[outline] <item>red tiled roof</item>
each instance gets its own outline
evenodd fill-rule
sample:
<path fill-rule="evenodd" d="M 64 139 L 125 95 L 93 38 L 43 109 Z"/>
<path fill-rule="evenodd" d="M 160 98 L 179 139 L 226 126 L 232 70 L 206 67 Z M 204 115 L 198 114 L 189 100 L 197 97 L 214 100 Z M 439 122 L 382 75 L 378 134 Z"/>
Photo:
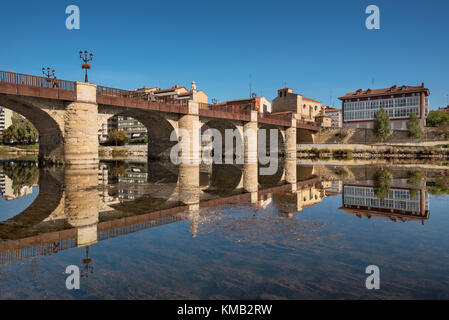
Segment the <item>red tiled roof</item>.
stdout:
<path fill-rule="evenodd" d="M 325 112 L 330 112 L 341 111 L 341 109 L 333 108 L 329 108 L 329 107 L 325 109 Z"/>
<path fill-rule="evenodd" d="M 304 97 L 301 99 L 308 101 L 314 102 L 317 103 L 322 103 L 316 100 Z"/>
<path fill-rule="evenodd" d="M 255 98 L 245 98 L 241 99 L 237 99 L 221 102 L 214 105 L 223 105 L 235 103 L 240 102 L 251 102 L 255 100 Z"/>
<path fill-rule="evenodd" d="M 273 115 L 283 114 L 296 113 L 296 110 L 287 110 L 289 111 L 276 112 L 270 113 Z"/>
<path fill-rule="evenodd" d="M 399 87 L 395 85 L 389 88 L 377 89 L 370 89 L 364 90 L 360 89 L 352 93 L 348 93 L 344 96 L 338 98 L 341 100 L 350 99 L 363 97 L 367 97 L 387 95 L 395 94 L 400 93 L 414 93 L 425 92 L 427 96 L 430 94 L 429 89 L 424 87 L 424 83 L 420 86 L 406 86 L 404 85 Z"/>
<path fill-rule="evenodd" d="M 180 89 L 184 89 L 188 91 L 187 88 L 183 87 L 171 87 L 173 88 L 164 89 L 160 89 L 156 91 L 156 93 L 160 93 L 167 92 L 175 91 Z"/>

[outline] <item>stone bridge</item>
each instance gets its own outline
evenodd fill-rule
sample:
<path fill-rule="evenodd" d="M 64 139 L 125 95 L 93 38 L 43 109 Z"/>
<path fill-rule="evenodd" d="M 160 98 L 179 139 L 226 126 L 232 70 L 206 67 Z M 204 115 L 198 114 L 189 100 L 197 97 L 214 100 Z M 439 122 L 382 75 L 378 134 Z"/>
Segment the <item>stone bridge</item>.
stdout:
<path fill-rule="evenodd" d="M 147 128 L 149 137 L 149 159 L 168 159 L 173 146 L 181 140 L 179 133 L 181 129 L 190 134 L 190 151 L 181 153 L 181 158 L 195 161 L 199 158 L 200 132 L 209 128 L 216 129 L 222 132 L 227 129 L 235 129 L 244 145 L 245 159 L 257 157 L 257 135 L 247 134 L 253 130 L 257 131 L 262 128 L 279 130 L 283 150 L 279 151 L 289 157 L 296 157 L 296 141 L 313 142 L 313 135 L 320 130 L 315 124 L 292 118 L 259 113 L 254 110 L 239 110 L 227 107 L 221 108 L 206 104 L 199 103 L 196 94 L 196 90 L 192 89 L 189 100 L 172 100 L 168 99 L 158 100 L 146 93 L 103 87 L 90 83 L 59 80 L 55 83 L 52 79 L 28 75 L 0 71 L 0 105 L 12 110 L 26 117 L 39 131 L 39 158 L 45 160 L 73 165 L 96 165 L 98 161 L 98 133 L 102 125 L 111 117 L 117 115 L 129 116 L 139 121 Z M 177 141 L 170 139 L 172 132 L 176 133 Z"/>

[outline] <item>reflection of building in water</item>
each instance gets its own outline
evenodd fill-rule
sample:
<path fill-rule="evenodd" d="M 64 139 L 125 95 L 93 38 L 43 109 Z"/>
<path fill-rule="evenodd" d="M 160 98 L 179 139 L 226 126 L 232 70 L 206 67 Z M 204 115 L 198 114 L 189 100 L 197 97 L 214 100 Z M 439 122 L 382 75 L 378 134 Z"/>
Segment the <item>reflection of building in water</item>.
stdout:
<path fill-rule="evenodd" d="M 393 221 L 400 220 L 404 222 L 410 220 L 421 220 L 423 224 L 425 220 L 429 218 L 429 199 L 427 191 L 423 188 L 415 189 L 400 187 L 391 187 L 388 195 L 381 201 L 375 194 L 374 187 L 370 185 L 356 185 L 344 184 L 343 189 L 343 210 L 348 213 L 356 215 L 360 218 L 364 216 L 370 218 L 373 216 L 389 218 Z"/>
<path fill-rule="evenodd" d="M 326 196 L 333 196 L 342 194 L 343 190 L 343 182 L 341 181 L 333 181 L 331 182 L 330 183 L 330 187 L 327 187 L 326 190 Z"/>
<path fill-rule="evenodd" d="M 0 175 L 0 194 L 5 200 L 9 201 L 23 197 L 29 195 L 33 193 L 33 187 L 38 187 L 38 185 L 29 186 L 27 185 L 23 185 L 18 189 L 15 190 L 13 184 L 13 180 L 8 177 L 5 173 L 1 172 Z"/>
<path fill-rule="evenodd" d="M 126 169 L 125 174 L 118 176 L 119 190 L 119 195 L 118 195 L 120 202 L 131 201 L 139 198 L 145 194 L 145 185 L 148 180 L 148 172 L 142 167 L 130 167 Z"/>
<path fill-rule="evenodd" d="M 102 203 L 110 205 L 119 203 L 119 201 L 118 197 L 110 195 L 108 185 L 110 185 L 111 184 L 109 172 L 109 168 L 108 166 L 104 164 L 100 164 L 98 172 L 98 183 L 100 188 L 99 189 L 99 195 Z M 110 209 L 109 207 L 105 207 L 105 210 Z M 102 211 L 102 208 L 100 208 L 100 211 Z"/>
<path fill-rule="evenodd" d="M 297 212 L 302 211 L 304 208 L 313 206 L 321 202 L 326 196 L 325 187 L 330 184 L 326 182 L 322 182 L 311 186 L 303 188 L 298 190 L 297 199 Z"/>
<path fill-rule="evenodd" d="M 273 201 L 273 196 L 270 192 L 269 194 L 263 195 L 258 199 L 257 206 L 263 209 L 266 209 Z"/>
<path fill-rule="evenodd" d="M 4 194 L 6 189 L 5 180 L 5 176 L 7 176 L 3 173 L 5 172 L 0 172 L 0 195 L 4 196 L 2 195 Z"/>
<path fill-rule="evenodd" d="M 327 182 L 318 182 L 298 187 L 295 190 L 283 192 L 278 192 L 268 195 L 266 200 L 263 199 L 258 203 L 260 207 L 265 208 L 271 202 L 277 206 L 279 210 L 279 215 L 287 217 L 292 217 L 295 212 L 301 212 L 304 208 L 313 206 L 321 202 L 326 196 L 325 187 L 331 184 Z"/>

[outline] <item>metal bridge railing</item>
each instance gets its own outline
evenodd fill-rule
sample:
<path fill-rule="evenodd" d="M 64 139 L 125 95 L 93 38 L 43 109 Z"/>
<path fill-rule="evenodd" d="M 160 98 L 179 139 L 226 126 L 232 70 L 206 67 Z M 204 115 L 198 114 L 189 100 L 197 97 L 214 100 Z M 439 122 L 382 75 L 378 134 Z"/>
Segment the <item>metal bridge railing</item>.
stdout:
<path fill-rule="evenodd" d="M 72 91 L 76 91 L 76 83 L 72 81 L 62 80 L 30 75 L 15 73 L 4 71 L 0 71 L 0 83 L 6 83 L 16 85 L 20 85 L 37 87 L 44 88 L 54 88 L 62 90 Z"/>

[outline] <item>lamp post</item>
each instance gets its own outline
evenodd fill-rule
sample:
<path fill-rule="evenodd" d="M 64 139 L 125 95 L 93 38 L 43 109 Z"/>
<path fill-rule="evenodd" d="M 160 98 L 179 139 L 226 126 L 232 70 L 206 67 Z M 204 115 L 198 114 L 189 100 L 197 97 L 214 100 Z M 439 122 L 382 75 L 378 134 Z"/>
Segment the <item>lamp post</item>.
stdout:
<path fill-rule="evenodd" d="M 87 70 L 91 69 L 91 65 L 87 63 L 93 60 L 93 54 L 87 52 L 89 51 L 85 50 L 84 53 L 81 51 L 79 52 L 81 60 L 83 61 L 82 68 L 83 69 L 85 70 L 85 81 L 87 84 L 88 80 Z"/>
<path fill-rule="evenodd" d="M 50 71 L 50 69 L 48 66 L 46 70 L 44 66 L 42 69 L 42 71 L 43 75 L 47 78 L 55 77 L 55 71 L 54 69 Z"/>
<path fill-rule="evenodd" d="M 86 259 L 83 259 L 82 261 L 84 265 L 84 270 L 81 271 L 81 277 L 89 277 L 89 273 L 92 274 L 93 274 L 93 267 L 91 264 L 93 260 L 92 259 L 88 257 L 89 253 L 89 246 L 87 246 L 86 249 Z"/>
<path fill-rule="evenodd" d="M 47 67 L 47 70 L 44 66 L 42 69 L 42 72 L 44 76 L 46 79 L 46 84 L 43 80 L 42 82 L 42 86 L 46 87 L 50 86 L 51 88 L 52 84 L 52 79 L 51 79 L 53 76 L 53 84 L 56 83 L 55 70 L 51 70 L 50 67 Z"/>

